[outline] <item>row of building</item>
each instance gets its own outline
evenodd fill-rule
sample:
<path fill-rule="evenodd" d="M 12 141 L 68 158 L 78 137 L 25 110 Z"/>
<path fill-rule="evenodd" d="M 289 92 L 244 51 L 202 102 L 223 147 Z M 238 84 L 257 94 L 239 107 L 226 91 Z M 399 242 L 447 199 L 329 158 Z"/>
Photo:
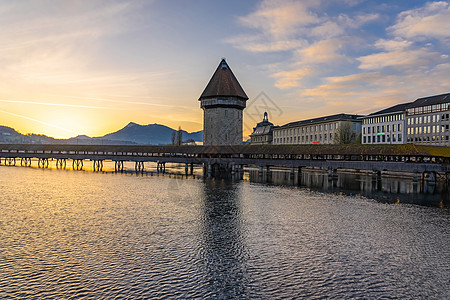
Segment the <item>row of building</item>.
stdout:
<path fill-rule="evenodd" d="M 450 93 L 417 99 L 415 102 L 399 104 L 365 116 L 348 114 L 340 114 L 293 122 L 280 126 L 274 126 L 268 119 L 266 112 L 262 121 L 257 124 L 250 136 L 252 144 L 327 144 L 348 143 L 360 140 L 362 144 L 404 144 L 408 143 L 424 145 L 450 146 Z"/>

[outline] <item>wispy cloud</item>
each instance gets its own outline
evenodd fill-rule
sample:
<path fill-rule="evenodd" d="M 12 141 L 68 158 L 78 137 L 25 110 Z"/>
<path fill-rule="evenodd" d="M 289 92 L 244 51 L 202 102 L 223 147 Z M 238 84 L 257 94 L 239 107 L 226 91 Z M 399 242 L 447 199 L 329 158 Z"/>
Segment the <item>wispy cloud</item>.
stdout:
<path fill-rule="evenodd" d="M 319 1 L 263 1 L 254 12 L 239 18 L 239 23 L 249 30 L 246 34 L 226 40 L 237 48 L 252 52 L 279 52 L 280 61 L 272 65 L 269 76 L 275 79 L 274 86 L 284 91 L 289 91 L 289 96 L 306 103 L 315 103 L 315 109 L 333 112 L 344 109 L 348 112 L 368 112 L 372 109 L 387 105 L 425 93 L 442 92 L 448 90 L 449 63 L 448 48 L 438 45 L 448 45 L 450 37 L 450 8 L 448 2 L 444 1 L 425 3 L 422 7 L 401 11 L 393 17 L 388 6 L 380 6 L 380 10 L 344 9 L 337 15 L 323 10 L 327 3 Z M 342 6 L 361 7 L 363 1 L 349 1 L 341 2 Z M 384 25 L 382 28 L 368 30 L 369 26 Z M 249 42 L 244 45 L 240 44 L 245 38 Z"/>
<path fill-rule="evenodd" d="M 416 9 L 404 11 L 398 15 L 397 22 L 386 30 L 393 36 L 414 40 L 426 40 L 432 38 L 449 42 L 450 36 L 450 7 L 448 2 L 444 1 L 440 1 L 438 2 L 428 2 L 422 7 Z"/>
<path fill-rule="evenodd" d="M 79 133 L 68 128 L 55 124 L 50 123 L 45 121 L 40 120 L 27 116 L 20 114 L 18 114 L 2 110 L 0 110 L 0 113 L 7 114 L 16 117 L 32 121 L 43 125 L 61 130 L 68 133 L 75 134 L 79 134 Z"/>

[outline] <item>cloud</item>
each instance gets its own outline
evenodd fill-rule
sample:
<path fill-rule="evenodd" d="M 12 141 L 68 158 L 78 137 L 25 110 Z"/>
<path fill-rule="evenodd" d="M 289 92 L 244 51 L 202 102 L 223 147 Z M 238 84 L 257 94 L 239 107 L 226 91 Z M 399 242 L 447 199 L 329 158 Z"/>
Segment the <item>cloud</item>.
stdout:
<path fill-rule="evenodd" d="M 397 19 L 397 23 L 386 30 L 395 37 L 401 37 L 413 40 L 422 40 L 431 38 L 448 40 L 450 36 L 450 7 L 448 3 L 444 1 L 438 2 L 429 2 L 420 8 L 405 11 L 399 14 Z"/>
<path fill-rule="evenodd" d="M 231 38 L 227 39 L 226 42 L 233 44 L 235 48 L 241 49 L 246 51 L 259 53 L 268 52 L 275 52 L 286 51 L 294 49 L 300 48 L 305 45 L 307 45 L 307 41 L 302 39 L 284 40 L 272 40 L 268 38 L 263 35 L 241 35 Z"/>
<path fill-rule="evenodd" d="M 358 68 L 365 70 L 378 70 L 386 67 L 409 68 L 414 68 L 427 67 L 442 59 L 440 53 L 436 52 L 431 52 L 426 49 L 418 49 L 414 50 L 397 50 L 389 52 L 384 52 L 372 54 L 365 56 L 357 58 L 361 63 Z"/>
<path fill-rule="evenodd" d="M 318 23 L 319 19 L 316 15 L 309 10 L 309 8 L 316 7 L 320 4 L 320 1 L 296 1 L 266 0 L 261 3 L 256 11 L 244 17 L 239 17 L 239 22 L 246 27 L 257 29 L 274 38 L 275 39 L 283 39 L 297 34 L 297 31 L 305 26 Z"/>
<path fill-rule="evenodd" d="M 380 39 L 375 42 L 375 47 L 383 50 L 390 51 L 399 51 L 409 47 L 413 44 L 412 43 L 411 41 L 404 40 L 400 38 L 395 38 L 397 39 L 390 40 L 384 39 Z"/>
<path fill-rule="evenodd" d="M 336 23 L 331 21 L 327 21 L 313 28 L 312 29 L 309 34 L 310 36 L 323 39 L 326 39 L 338 36 L 344 33 L 345 32 L 344 28 L 340 26 Z"/>
<path fill-rule="evenodd" d="M 365 14 L 357 15 L 353 17 L 351 17 L 345 14 L 340 14 L 337 19 L 338 22 L 343 25 L 350 28 L 358 28 L 368 23 L 378 20 L 381 16 L 377 13 L 368 13 L 370 14 Z"/>
<path fill-rule="evenodd" d="M 311 70 L 307 68 L 300 68 L 302 69 L 298 69 L 290 71 L 281 71 L 274 74 L 272 76 L 277 79 L 275 86 L 281 89 L 285 89 L 294 87 L 298 87 L 301 80 L 312 73 L 312 70 Z"/>
<path fill-rule="evenodd" d="M 305 1 L 263 1 L 254 12 L 239 18 L 239 24 L 243 25 L 247 31 L 242 35 L 229 41 L 234 47 L 262 55 L 266 52 L 281 52 L 269 57 L 279 60 L 275 63 L 270 60 L 271 68 L 267 68 L 268 76 L 274 79 L 274 86 L 283 91 L 286 99 L 282 105 L 296 101 L 303 105 L 301 111 L 296 113 L 302 116 L 317 116 L 319 108 L 322 115 L 341 112 L 356 113 L 369 113 L 395 104 L 401 101 L 411 100 L 423 96 L 446 92 L 449 88 L 448 77 L 450 73 L 448 47 L 440 47 L 449 37 L 450 24 L 449 7 L 447 2 L 438 2 L 428 3 L 416 9 L 406 9 L 397 13 L 398 6 L 388 4 L 380 6 L 365 5 L 364 1 L 351 0 L 338 3 L 343 8 L 339 11 L 333 10 L 326 11 L 327 7 L 334 8 L 334 4 L 322 2 L 319 6 Z"/>
<path fill-rule="evenodd" d="M 301 49 L 297 52 L 300 57 L 301 62 L 311 65 L 312 64 L 319 64 L 323 63 L 338 64 L 349 59 L 344 55 L 338 53 L 343 50 L 344 46 L 348 42 L 344 39 L 326 39 L 313 44 L 306 48 Z"/>

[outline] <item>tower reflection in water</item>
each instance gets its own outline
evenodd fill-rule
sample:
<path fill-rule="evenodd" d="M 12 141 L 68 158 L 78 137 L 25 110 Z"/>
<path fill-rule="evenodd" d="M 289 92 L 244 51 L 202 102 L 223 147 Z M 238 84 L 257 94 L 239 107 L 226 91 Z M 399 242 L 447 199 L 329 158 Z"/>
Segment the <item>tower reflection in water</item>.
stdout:
<path fill-rule="evenodd" d="M 240 183 L 226 180 L 205 179 L 202 209 L 202 221 L 199 230 L 201 236 L 199 236 L 200 243 L 201 267 L 205 276 L 204 286 L 211 291 L 211 296 L 225 299 L 242 297 L 248 294 L 248 284 L 245 259 L 246 248 L 244 244 L 245 235 L 242 225 L 242 214 L 240 190 Z"/>
<path fill-rule="evenodd" d="M 299 179 L 298 172 L 293 174 L 289 171 L 285 170 L 272 170 L 268 172 L 265 169 L 261 177 L 259 170 L 253 169 L 248 170 L 248 178 L 251 182 L 255 182 L 274 185 L 295 186 L 307 188 L 322 192 L 341 193 L 352 195 L 358 195 L 383 202 L 388 203 L 407 203 L 427 206 L 450 207 L 450 198 L 448 184 L 444 181 L 439 181 L 430 184 L 426 181 L 421 180 L 415 181 L 411 178 L 405 177 L 372 176 L 364 173 L 340 173 L 336 176 L 330 176 L 325 172 L 313 170 L 303 170 Z"/>

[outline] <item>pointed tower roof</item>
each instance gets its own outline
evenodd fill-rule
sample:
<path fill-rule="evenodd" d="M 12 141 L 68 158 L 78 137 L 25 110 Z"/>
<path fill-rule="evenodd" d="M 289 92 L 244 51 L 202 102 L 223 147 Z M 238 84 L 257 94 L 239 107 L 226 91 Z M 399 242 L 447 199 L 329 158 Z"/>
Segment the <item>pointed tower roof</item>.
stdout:
<path fill-rule="evenodd" d="M 246 94 L 236 78 L 225 60 L 223 58 L 199 99 L 200 100 L 222 96 L 223 97 L 237 97 L 243 100 L 247 100 L 248 98 Z"/>

